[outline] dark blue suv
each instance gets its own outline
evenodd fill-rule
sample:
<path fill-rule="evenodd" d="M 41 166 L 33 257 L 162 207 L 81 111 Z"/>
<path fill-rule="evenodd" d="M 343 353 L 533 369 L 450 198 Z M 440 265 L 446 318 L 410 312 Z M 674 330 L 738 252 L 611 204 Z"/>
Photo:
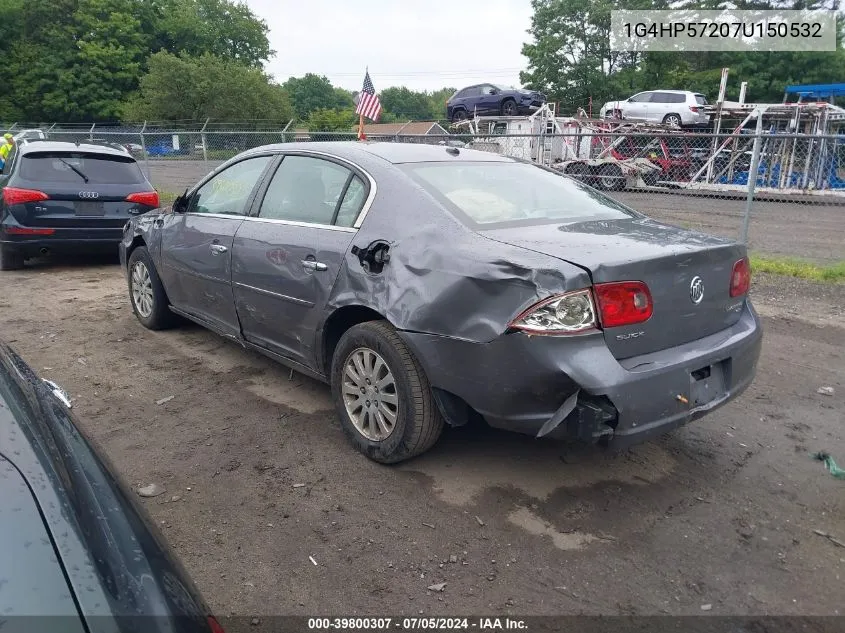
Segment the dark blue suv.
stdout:
<path fill-rule="evenodd" d="M 546 100 L 546 96 L 536 91 L 506 88 L 492 84 L 479 84 L 457 91 L 446 103 L 448 120 L 455 122 L 476 116 L 514 116 L 531 114 L 544 104 Z"/>

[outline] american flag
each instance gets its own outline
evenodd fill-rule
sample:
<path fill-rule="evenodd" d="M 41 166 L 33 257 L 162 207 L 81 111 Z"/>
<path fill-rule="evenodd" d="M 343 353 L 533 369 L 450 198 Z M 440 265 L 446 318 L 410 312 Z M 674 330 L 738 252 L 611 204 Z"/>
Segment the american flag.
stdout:
<path fill-rule="evenodd" d="M 373 121 L 377 121 L 379 117 L 382 108 L 378 96 L 374 93 L 376 92 L 367 70 L 365 77 L 362 90 L 359 94 L 359 100 L 356 110 L 356 114 L 365 116 Z"/>

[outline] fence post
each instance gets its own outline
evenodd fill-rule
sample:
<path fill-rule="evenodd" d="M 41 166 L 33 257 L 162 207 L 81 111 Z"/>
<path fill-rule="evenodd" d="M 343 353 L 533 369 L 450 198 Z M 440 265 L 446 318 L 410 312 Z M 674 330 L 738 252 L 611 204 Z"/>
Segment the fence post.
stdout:
<path fill-rule="evenodd" d="M 150 179 L 151 177 L 150 169 L 149 165 L 147 149 L 146 149 L 144 133 L 147 126 L 147 121 L 144 122 L 142 129 L 139 133 L 146 171 L 147 171 L 147 178 Z"/>
<path fill-rule="evenodd" d="M 89 141 L 93 143 L 94 139 L 94 135 L 95 123 L 92 123 L 92 125 L 89 131 Z"/>
<path fill-rule="evenodd" d="M 289 128 L 293 122 L 295 120 L 291 119 L 283 129 L 282 132 L 282 142 L 285 143 L 287 142 L 287 137 L 286 133 Z"/>
<path fill-rule="evenodd" d="M 757 108 L 757 118 L 751 163 L 749 171 L 746 203 L 745 208 L 740 237 L 742 243 L 747 244 L 748 238 L 750 219 L 759 166 L 760 153 L 762 141 L 763 114 L 766 108 Z"/>
<path fill-rule="evenodd" d="M 207 151 L 207 147 L 206 136 L 205 132 L 207 125 L 211 118 L 207 118 L 202 128 L 201 133 L 201 137 L 203 156 L 204 162 L 206 163 L 208 162 Z"/>

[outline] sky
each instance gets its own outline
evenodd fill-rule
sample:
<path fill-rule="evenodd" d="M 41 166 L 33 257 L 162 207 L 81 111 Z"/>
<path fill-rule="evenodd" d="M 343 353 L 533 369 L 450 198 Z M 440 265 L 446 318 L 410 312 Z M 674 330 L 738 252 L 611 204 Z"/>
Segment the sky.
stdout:
<path fill-rule="evenodd" d="M 250 9 L 268 23 L 271 48 L 277 52 L 265 68 L 278 82 L 310 72 L 328 77 L 334 85 L 355 91 L 360 90 L 367 66 L 376 90 L 402 85 L 415 90 L 435 90 L 445 87 L 461 87 L 483 82 L 520 86 L 519 71 L 525 69 L 527 61 L 521 54 L 522 45 L 530 39 L 527 33 L 532 13 L 529 0 L 244 0 Z"/>

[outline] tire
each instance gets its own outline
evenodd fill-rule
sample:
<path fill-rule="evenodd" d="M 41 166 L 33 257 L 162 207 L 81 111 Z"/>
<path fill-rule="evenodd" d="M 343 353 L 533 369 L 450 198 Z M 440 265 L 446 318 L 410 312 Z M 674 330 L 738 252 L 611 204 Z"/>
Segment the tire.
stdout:
<path fill-rule="evenodd" d="M 397 463 L 409 459 L 426 451 L 436 443 L 443 429 L 444 422 L 431 391 L 430 385 L 422 367 L 391 325 L 384 321 L 373 321 L 355 325 L 345 332 L 338 343 L 332 358 L 331 387 L 336 409 L 344 432 L 357 449 L 373 461 L 385 464 Z M 388 395 L 393 396 L 390 400 L 374 400 Z M 382 382 L 380 392 L 376 387 L 380 378 Z M 359 396 L 359 389 L 367 390 Z M 365 382 L 369 373 L 371 382 Z"/>
<path fill-rule="evenodd" d="M 461 109 L 457 109 L 453 111 L 452 116 L 452 122 L 457 122 L 462 121 L 467 119 L 467 111 L 462 108 Z"/>
<path fill-rule="evenodd" d="M 500 109 L 502 116 L 518 116 L 518 107 L 516 103 L 513 99 L 507 99 L 502 102 Z"/>
<path fill-rule="evenodd" d="M 585 163 L 575 162 L 566 166 L 563 173 L 579 181 L 584 182 L 587 180 L 587 176 L 589 171 L 588 167 Z"/>
<path fill-rule="evenodd" d="M 11 251 L 0 246 L 0 270 L 5 271 L 15 270 L 23 268 L 25 259 L 22 254 Z"/>
<path fill-rule="evenodd" d="M 146 246 L 140 246 L 131 253 L 128 264 L 128 278 L 130 300 L 134 313 L 143 326 L 151 330 L 160 330 L 169 328 L 176 324 L 178 318 L 169 308 L 169 301 Z"/>
<path fill-rule="evenodd" d="M 597 182 L 598 188 L 607 191 L 617 191 L 623 189 L 625 185 L 625 179 L 621 169 L 618 165 L 608 163 L 600 167 L 598 171 Z"/>
<path fill-rule="evenodd" d="M 663 124 L 673 127 L 677 127 L 678 128 L 682 127 L 682 120 L 679 114 L 675 113 L 671 113 L 666 115 L 663 119 Z"/>

